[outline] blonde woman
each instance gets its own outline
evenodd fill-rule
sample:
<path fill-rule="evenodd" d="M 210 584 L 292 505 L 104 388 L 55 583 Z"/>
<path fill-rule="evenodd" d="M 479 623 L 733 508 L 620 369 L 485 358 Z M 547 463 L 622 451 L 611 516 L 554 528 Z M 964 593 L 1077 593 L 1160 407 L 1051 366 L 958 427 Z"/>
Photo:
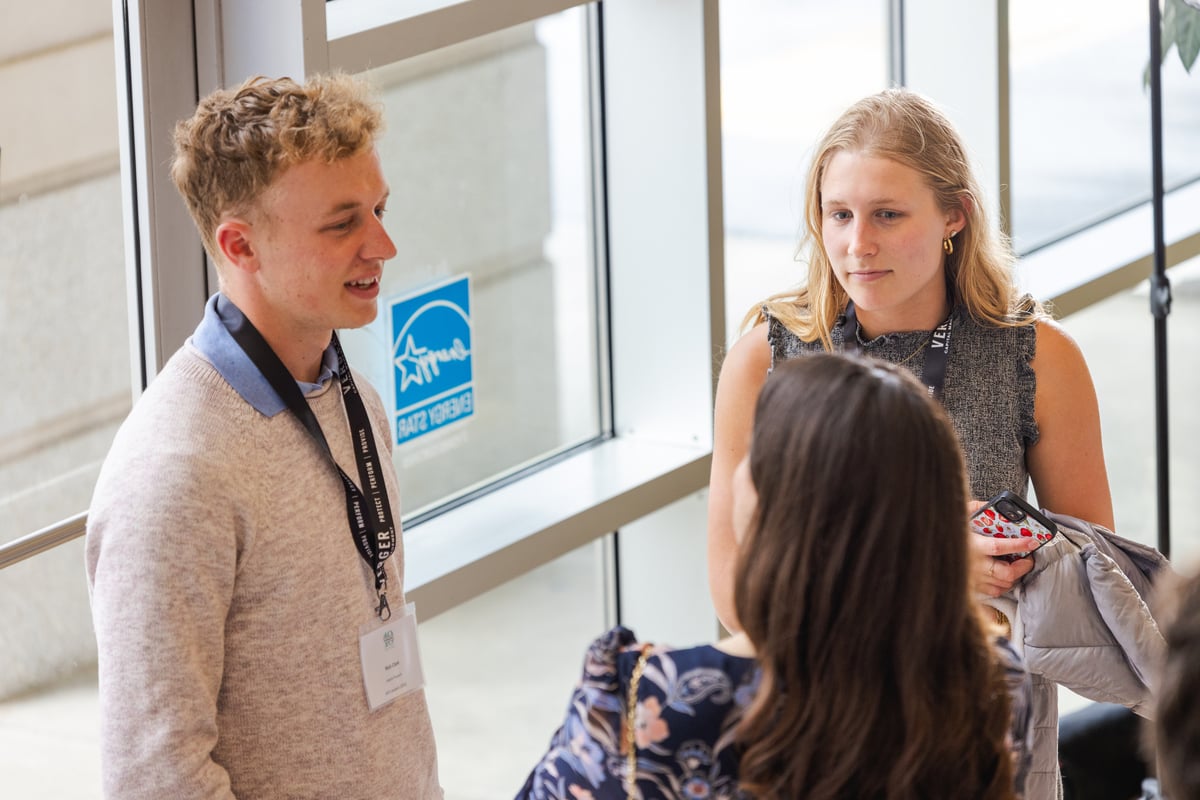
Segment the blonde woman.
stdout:
<path fill-rule="evenodd" d="M 1006 489 L 1025 497 L 1031 481 L 1041 506 L 1113 528 L 1113 511 L 1102 450 L 1098 405 L 1088 368 L 1078 347 L 1035 301 L 1019 293 L 1012 277 L 1013 257 L 1006 241 L 988 220 L 982 195 L 959 134 L 935 104 L 911 91 L 892 88 L 851 105 L 818 144 L 806 188 L 804 219 L 809 271 L 803 288 L 768 299 L 747 321 L 755 323 L 727 354 L 718 384 L 709 507 L 708 553 L 710 588 L 720 620 L 733 632 L 741 628 L 733 603 L 734 538 L 732 520 L 732 474 L 746 452 L 755 399 L 769 371 L 788 359 L 824 351 L 857 351 L 904 367 L 944 406 L 963 446 L 972 498 L 986 499 Z M 982 595 L 1001 597 L 1033 567 L 1032 558 L 1010 562 L 994 557 L 1022 551 L 1021 541 L 973 538 L 972 584 Z M 1055 796 L 1057 784 L 1055 687 L 1043 684 L 1039 691 L 1039 734 L 1030 796 Z"/>

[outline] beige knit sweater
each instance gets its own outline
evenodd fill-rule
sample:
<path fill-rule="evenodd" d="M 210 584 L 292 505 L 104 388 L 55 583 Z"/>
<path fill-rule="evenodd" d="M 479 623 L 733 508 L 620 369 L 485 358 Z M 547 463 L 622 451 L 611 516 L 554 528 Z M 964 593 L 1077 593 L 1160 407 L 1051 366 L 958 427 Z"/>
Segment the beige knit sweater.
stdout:
<path fill-rule="evenodd" d="M 359 627 L 375 618 L 373 578 L 351 542 L 340 478 L 290 412 L 264 417 L 241 398 L 190 344 L 173 357 L 125 421 L 103 466 L 89 514 L 86 560 L 98 646 L 103 779 L 106 798 L 191 798 L 440 798 L 435 748 L 424 692 L 409 694 L 372 714 L 367 708 L 359 652 Z M 341 395 L 336 379 L 308 399 L 343 470 L 357 477 Z M 381 454 L 390 453 L 387 420 L 377 393 L 359 379 Z M 391 608 L 401 609 L 402 548 L 388 562 Z M 401 512 L 393 469 L 384 475 L 395 516 Z"/>

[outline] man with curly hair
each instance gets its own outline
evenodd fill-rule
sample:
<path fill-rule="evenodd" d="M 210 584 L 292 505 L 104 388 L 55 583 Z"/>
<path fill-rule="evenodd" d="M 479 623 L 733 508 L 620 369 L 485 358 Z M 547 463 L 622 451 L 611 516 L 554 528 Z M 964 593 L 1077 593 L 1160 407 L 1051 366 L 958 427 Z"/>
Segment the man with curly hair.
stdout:
<path fill-rule="evenodd" d="M 397 252 L 381 222 L 389 192 L 374 144 L 383 124 L 380 109 L 362 82 L 347 76 L 315 76 L 304 83 L 258 78 L 206 97 L 176 129 L 172 175 L 219 275 L 219 292 L 210 299 L 195 333 L 161 370 L 119 431 L 99 477 L 89 515 L 86 558 L 98 647 L 104 795 L 123 798 L 440 798 L 435 747 L 416 650 L 416 621 L 403 599 L 399 501 L 386 414 L 378 394 L 346 365 L 335 330 L 363 326 L 375 318 L 383 263 Z"/>

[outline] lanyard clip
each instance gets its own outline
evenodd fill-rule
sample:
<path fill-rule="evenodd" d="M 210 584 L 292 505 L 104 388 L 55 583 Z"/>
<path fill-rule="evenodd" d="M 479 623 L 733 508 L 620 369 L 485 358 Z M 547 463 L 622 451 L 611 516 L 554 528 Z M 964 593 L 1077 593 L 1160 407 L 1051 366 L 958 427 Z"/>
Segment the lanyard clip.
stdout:
<path fill-rule="evenodd" d="M 376 610 L 377 615 L 379 616 L 380 620 L 385 622 L 390 619 L 391 613 L 386 596 L 386 592 L 381 591 L 379 594 L 379 604 Z"/>

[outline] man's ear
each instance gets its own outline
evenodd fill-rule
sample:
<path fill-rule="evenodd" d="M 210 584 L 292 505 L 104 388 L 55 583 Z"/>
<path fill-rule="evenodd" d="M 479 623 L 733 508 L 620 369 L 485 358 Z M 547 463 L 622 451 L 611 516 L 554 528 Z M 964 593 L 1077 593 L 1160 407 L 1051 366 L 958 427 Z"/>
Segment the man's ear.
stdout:
<path fill-rule="evenodd" d="M 257 252 L 252 242 L 253 228 L 251 224 L 240 218 L 228 218 L 219 224 L 214 233 L 214 240 L 217 248 L 224 260 L 235 268 L 250 272 L 256 271 L 258 267 Z"/>

